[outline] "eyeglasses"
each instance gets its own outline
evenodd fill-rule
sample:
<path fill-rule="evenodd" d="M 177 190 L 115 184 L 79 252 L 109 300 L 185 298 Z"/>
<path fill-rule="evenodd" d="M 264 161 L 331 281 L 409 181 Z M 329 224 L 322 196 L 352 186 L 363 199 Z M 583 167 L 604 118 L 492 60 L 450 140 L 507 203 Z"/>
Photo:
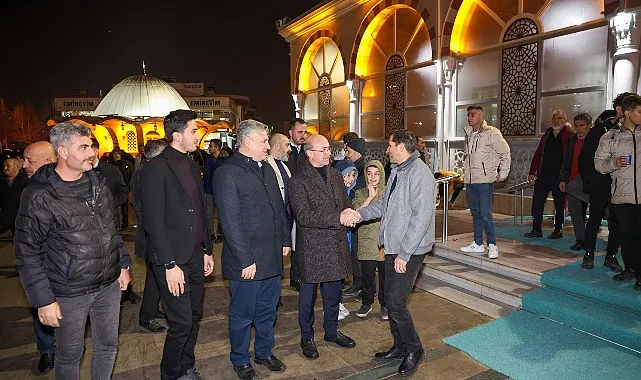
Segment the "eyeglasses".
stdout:
<path fill-rule="evenodd" d="M 331 152 L 331 151 L 330 147 L 325 147 L 319 150 L 317 149 L 307 149 L 310 151 L 326 153 L 327 152 Z"/>

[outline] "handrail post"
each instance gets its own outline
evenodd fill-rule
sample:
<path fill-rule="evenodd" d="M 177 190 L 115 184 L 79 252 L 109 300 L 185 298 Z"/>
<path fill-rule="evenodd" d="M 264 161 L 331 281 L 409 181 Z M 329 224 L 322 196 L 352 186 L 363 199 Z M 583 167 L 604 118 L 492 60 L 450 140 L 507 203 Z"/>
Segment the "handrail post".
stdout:
<path fill-rule="evenodd" d="M 443 184 L 444 187 L 443 196 L 444 199 L 442 199 L 443 205 L 442 237 L 442 243 L 445 243 L 447 241 L 448 225 L 448 218 L 449 200 L 448 202 L 449 196 L 448 194 L 449 190 L 449 181 L 445 181 Z"/>

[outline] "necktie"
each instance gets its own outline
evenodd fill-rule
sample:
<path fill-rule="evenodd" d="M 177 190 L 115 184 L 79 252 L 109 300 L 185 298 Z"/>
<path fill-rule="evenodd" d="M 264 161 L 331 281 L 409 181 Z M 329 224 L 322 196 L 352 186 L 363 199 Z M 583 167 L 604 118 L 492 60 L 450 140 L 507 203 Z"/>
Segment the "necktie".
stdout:
<path fill-rule="evenodd" d="M 275 162 L 280 171 L 284 187 L 283 200 L 287 213 L 288 217 L 291 217 L 291 208 L 289 204 L 288 186 L 288 182 L 289 178 L 281 160 L 275 160 Z"/>

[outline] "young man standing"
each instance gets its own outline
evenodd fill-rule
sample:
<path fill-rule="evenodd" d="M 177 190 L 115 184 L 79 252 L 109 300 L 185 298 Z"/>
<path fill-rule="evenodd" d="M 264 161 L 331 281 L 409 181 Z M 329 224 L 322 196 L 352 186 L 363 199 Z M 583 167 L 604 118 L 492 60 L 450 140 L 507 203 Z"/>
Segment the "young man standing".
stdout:
<path fill-rule="evenodd" d="M 467 110 L 468 124 L 465 128 L 466 135 L 465 146 L 466 157 L 464 161 L 464 180 L 473 220 L 474 234 L 474 241 L 469 245 L 461 248 L 461 251 L 468 253 L 484 253 L 485 249 L 483 243 L 483 233 L 485 230 L 488 246 L 488 257 L 493 259 L 498 257 L 498 248 L 496 244 L 496 238 L 492 213 L 492 201 L 495 182 L 503 182 L 509 174 L 511 162 L 509 146 L 498 129 L 487 124 L 485 120 L 482 106 L 469 106 Z"/>

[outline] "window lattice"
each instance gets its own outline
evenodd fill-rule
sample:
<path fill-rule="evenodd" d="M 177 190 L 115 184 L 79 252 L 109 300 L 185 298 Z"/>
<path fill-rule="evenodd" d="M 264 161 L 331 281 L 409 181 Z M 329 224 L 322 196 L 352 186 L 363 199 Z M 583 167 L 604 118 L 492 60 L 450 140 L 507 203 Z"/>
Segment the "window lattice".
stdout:
<path fill-rule="evenodd" d="M 385 136 L 388 137 L 396 131 L 404 129 L 405 97 L 405 84 L 406 72 L 400 72 L 393 74 L 389 74 L 385 76 Z M 396 53 L 388 59 L 386 66 L 386 71 L 391 70 L 405 66 L 404 58 Z"/>
<path fill-rule="evenodd" d="M 131 151 L 136 152 L 138 148 L 137 139 L 135 132 L 131 131 L 126 132 L 127 144 L 127 151 Z"/>
<path fill-rule="evenodd" d="M 508 48 L 502 50 L 501 99 L 501 114 L 500 124 L 501 132 L 505 135 L 534 135 L 536 130 L 537 83 L 538 77 L 538 42 L 531 43 Z M 504 41 L 514 40 L 529 35 L 536 34 L 538 30 L 534 21 L 524 18 L 515 21 L 505 32 Z"/>
<path fill-rule="evenodd" d="M 329 139 L 330 135 L 330 128 L 331 106 L 331 89 L 319 91 L 319 134 L 323 135 Z M 322 74 L 319 79 L 319 87 L 328 86 L 331 84 L 331 80 L 328 74 Z"/>

